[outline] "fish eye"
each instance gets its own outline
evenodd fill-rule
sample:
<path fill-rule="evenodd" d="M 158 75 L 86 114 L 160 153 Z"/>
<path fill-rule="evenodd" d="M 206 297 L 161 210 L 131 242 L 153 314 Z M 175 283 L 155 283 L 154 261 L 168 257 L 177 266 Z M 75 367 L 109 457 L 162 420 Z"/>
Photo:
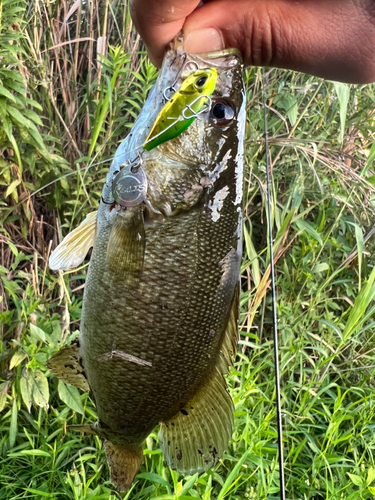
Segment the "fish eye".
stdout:
<path fill-rule="evenodd" d="M 222 127 L 227 125 L 233 120 L 235 113 L 233 108 L 226 100 L 223 99 L 214 101 L 213 105 L 211 109 L 211 115 L 213 119 L 214 124 L 220 127 Z"/>
<path fill-rule="evenodd" d="M 204 86 L 208 78 L 205 74 L 204 76 L 203 76 L 198 79 L 197 79 L 195 83 L 196 87 L 201 88 Z"/>

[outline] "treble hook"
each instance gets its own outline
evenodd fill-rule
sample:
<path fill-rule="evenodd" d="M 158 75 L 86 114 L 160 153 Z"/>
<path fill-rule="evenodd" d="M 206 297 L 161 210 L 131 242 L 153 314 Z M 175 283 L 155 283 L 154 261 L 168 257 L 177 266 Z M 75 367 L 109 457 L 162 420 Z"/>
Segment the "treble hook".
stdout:
<path fill-rule="evenodd" d="M 171 85 L 164 89 L 163 94 L 165 100 L 167 101 L 169 100 L 171 96 L 169 97 L 167 96 L 167 92 L 171 92 L 172 94 L 171 95 L 176 92 L 176 90 L 175 86 L 177 83 L 187 63 L 188 64 L 193 64 L 196 66 L 196 70 L 198 70 L 199 66 L 197 62 L 195 61 L 191 61 L 187 62 L 187 53 L 183 53 L 182 55 L 177 55 L 173 60 L 170 65 L 171 66 L 173 65 L 177 58 L 181 58 L 182 62 L 182 63 L 178 71 L 174 81 Z"/>

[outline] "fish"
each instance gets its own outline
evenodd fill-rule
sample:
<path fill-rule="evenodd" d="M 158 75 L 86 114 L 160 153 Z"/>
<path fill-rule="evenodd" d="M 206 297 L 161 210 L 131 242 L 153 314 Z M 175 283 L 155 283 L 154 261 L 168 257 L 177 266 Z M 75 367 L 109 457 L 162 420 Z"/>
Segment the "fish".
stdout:
<path fill-rule="evenodd" d="M 159 426 L 159 443 L 167 465 L 185 475 L 206 471 L 216 465 L 227 448 L 233 429 L 233 402 L 228 392 L 225 375 L 233 364 L 238 339 L 239 287 L 242 240 L 243 142 L 245 123 L 245 98 L 242 57 L 238 50 L 230 49 L 197 55 L 186 54 L 181 33 L 169 46 L 159 75 L 131 131 L 118 148 L 106 178 L 98 211 L 89 215 L 51 254 L 50 268 L 65 269 L 80 265 L 89 249 L 93 246 L 85 287 L 78 342 L 64 346 L 48 360 L 47 365 L 52 374 L 85 391 L 89 390 L 96 406 L 98 422 L 78 428 L 103 438 L 112 483 L 121 491 L 128 491 L 142 463 L 143 451 L 142 444 L 155 427 Z M 148 150 L 143 145 L 157 135 L 154 125 L 171 116 L 177 118 L 189 108 L 194 120 Z M 195 97 L 186 99 L 184 88 L 194 82 L 201 71 L 214 76 L 214 87 L 197 94 L 206 96 L 195 110 L 190 106 Z"/>

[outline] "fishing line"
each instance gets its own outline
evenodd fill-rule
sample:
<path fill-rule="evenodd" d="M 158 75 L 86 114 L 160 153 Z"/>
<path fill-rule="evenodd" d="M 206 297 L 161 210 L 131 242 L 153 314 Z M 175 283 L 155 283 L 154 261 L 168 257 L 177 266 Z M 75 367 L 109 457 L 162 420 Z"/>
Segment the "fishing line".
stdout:
<path fill-rule="evenodd" d="M 285 479 L 284 468 L 283 445 L 283 434 L 280 389 L 280 378 L 279 355 L 278 341 L 277 318 L 276 301 L 275 278 L 274 260 L 273 251 L 272 225 L 271 216 L 271 188 L 269 160 L 268 135 L 266 111 L 266 106 L 264 68 L 261 69 L 262 79 L 263 113 L 264 123 L 265 152 L 266 164 L 267 192 L 268 216 L 269 249 L 270 255 L 271 281 L 272 301 L 273 325 L 274 352 L 275 374 L 276 401 L 277 413 L 278 448 L 279 456 L 279 473 L 280 495 L 280 500 L 285 500 Z"/>

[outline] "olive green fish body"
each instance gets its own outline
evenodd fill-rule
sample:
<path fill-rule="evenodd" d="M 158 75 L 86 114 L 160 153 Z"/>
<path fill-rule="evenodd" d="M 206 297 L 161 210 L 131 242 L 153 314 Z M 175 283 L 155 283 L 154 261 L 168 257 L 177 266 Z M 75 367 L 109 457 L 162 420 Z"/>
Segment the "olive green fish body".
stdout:
<path fill-rule="evenodd" d="M 215 465 L 227 446 L 232 431 L 233 407 L 223 376 L 231 362 L 237 341 L 238 287 L 241 253 L 241 222 L 243 139 L 245 120 L 245 102 L 242 75 L 241 55 L 234 50 L 187 57 L 186 68 L 179 67 L 175 57 L 184 49 L 178 39 L 167 55 L 157 82 L 129 136 L 119 147 L 104 186 L 94 233 L 91 217 L 61 243 L 61 251 L 55 251 L 52 261 L 62 268 L 68 258 L 66 247 L 74 247 L 75 236 L 79 238 L 81 255 L 93 237 L 94 246 L 85 287 L 78 353 L 74 347 L 62 349 L 48 365 L 53 373 L 83 389 L 89 386 L 96 405 L 99 423 L 84 429 L 104 438 L 112 480 L 122 489 L 128 489 L 142 461 L 142 441 L 160 423 L 159 441 L 166 460 L 171 467 L 187 474 L 205 470 Z M 182 133 L 144 153 L 138 162 L 136 149 L 142 147 L 163 107 L 163 92 L 179 76 L 178 87 L 196 71 L 215 67 L 215 86 L 210 110 L 199 115 Z M 125 160 L 132 162 L 147 181 L 142 187 L 143 198 L 137 205 L 124 207 L 113 199 L 114 185 Z"/>

